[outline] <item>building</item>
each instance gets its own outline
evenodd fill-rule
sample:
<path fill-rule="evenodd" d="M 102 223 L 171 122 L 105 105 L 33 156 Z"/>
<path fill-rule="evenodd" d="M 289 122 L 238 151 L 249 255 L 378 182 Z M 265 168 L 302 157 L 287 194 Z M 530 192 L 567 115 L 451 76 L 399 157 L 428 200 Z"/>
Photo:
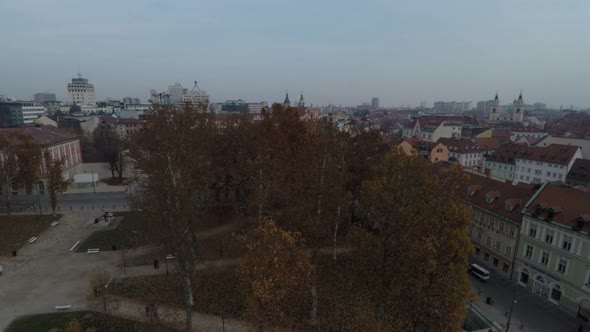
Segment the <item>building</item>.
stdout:
<path fill-rule="evenodd" d="M 305 108 L 305 101 L 302 93 L 301 92 L 300 98 L 298 103 L 298 107 L 301 108 Z"/>
<path fill-rule="evenodd" d="M 177 82 L 173 85 L 168 86 L 168 103 L 171 104 L 179 104 L 183 102 L 183 98 L 184 96 L 188 91 L 189 90 L 185 88 L 179 83 Z"/>
<path fill-rule="evenodd" d="M 374 96 L 371 100 L 371 107 L 376 110 L 377 109 L 379 108 L 379 98 L 375 97 Z"/>
<path fill-rule="evenodd" d="M 427 116 L 425 117 L 421 117 L 406 125 L 403 130 L 402 135 L 405 139 L 411 137 L 420 139 L 431 142 L 436 142 L 441 138 L 460 138 L 463 124 L 463 119 L 459 117 L 431 116 Z"/>
<path fill-rule="evenodd" d="M 210 100 L 209 99 L 209 95 L 205 92 L 200 90 L 194 91 L 195 90 L 188 92 L 182 97 L 182 101 L 185 103 L 190 103 L 194 106 L 204 107 L 202 108 L 207 109 L 208 109 Z"/>
<path fill-rule="evenodd" d="M 557 144 L 578 146 L 581 148 L 582 158 L 586 159 L 590 159 L 590 140 L 578 138 L 561 137 L 551 136 L 545 136 L 536 146 L 542 147 L 547 146 L 553 144 Z"/>
<path fill-rule="evenodd" d="M 26 101 L 0 101 L 0 121 L 2 126 L 9 127 L 17 127 L 29 125 L 33 125 L 35 120 L 39 117 L 45 114 L 46 108 L 34 102 Z"/>
<path fill-rule="evenodd" d="M 221 113 L 230 113 L 243 114 L 248 113 L 248 105 L 244 100 L 240 99 L 236 100 L 227 100 L 222 104 Z"/>
<path fill-rule="evenodd" d="M 507 181 L 512 182 L 514 179 L 516 165 L 515 160 L 521 150 L 525 149 L 528 147 L 518 144 L 509 143 L 507 144 L 503 144 L 485 158 L 484 163 L 484 172 L 490 177 L 500 181 Z"/>
<path fill-rule="evenodd" d="M 508 109 L 512 110 L 508 112 L 501 112 L 501 107 L 499 103 L 499 99 L 497 93 L 491 105 L 491 110 L 489 114 L 489 121 L 494 123 L 503 122 L 513 122 L 522 123 L 524 119 L 525 105 L 522 96 L 522 91 L 518 98 L 513 102 L 513 106 Z"/>
<path fill-rule="evenodd" d="M 436 112 L 443 113 L 460 113 L 465 112 L 470 110 L 471 106 L 471 101 L 458 102 L 454 101 L 448 102 L 439 101 L 434 103 L 434 109 Z"/>
<path fill-rule="evenodd" d="M 490 100 L 486 101 L 478 101 L 477 104 L 476 109 L 477 113 L 490 113 L 492 105 L 494 105 L 495 101 L 493 100 Z"/>
<path fill-rule="evenodd" d="M 42 104 L 46 102 L 55 102 L 57 101 L 56 96 L 54 93 L 36 93 L 34 96 L 33 100 L 37 103 Z"/>
<path fill-rule="evenodd" d="M 267 102 L 250 102 L 252 103 L 247 103 L 248 111 L 248 113 L 256 114 L 261 113 L 262 109 L 269 106 Z"/>
<path fill-rule="evenodd" d="M 573 165 L 568 173 L 566 177 L 566 184 L 574 186 L 582 186 L 589 190 L 590 190 L 590 159 L 576 159 Z"/>
<path fill-rule="evenodd" d="M 445 146 L 449 152 L 449 161 L 455 161 L 464 167 L 473 168 L 480 168 L 482 163 L 483 155 L 483 151 L 475 141 L 469 139 L 459 138 L 441 138 L 436 142 Z"/>
<path fill-rule="evenodd" d="M 79 73 L 77 78 L 72 78 L 72 82 L 67 84 L 68 95 L 68 103 L 71 104 L 85 105 L 92 106 L 96 106 L 96 99 L 94 86 L 87 81 L 89 80 L 82 77 Z"/>
<path fill-rule="evenodd" d="M 290 107 L 291 105 L 290 98 L 289 100 L 288 92 L 286 92 L 285 98 L 283 104 L 284 107 Z"/>
<path fill-rule="evenodd" d="M 51 158 L 58 158 L 64 160 L 64 171 L 63 176 L 72 180 L 75 173 L 75 168 L 82 163 L 82 158 L 79 137 L 68 130 L 58 128 L 51 126 L 32 126 L 21 128 L 0 128 L 0 134 L 5 134 L 9 136 L 13 133 L 20 133 L 31 137 L 33 141 L 40 145 L 42 149 L 50 154 Z M 41 179 L 37 184 L 41 194 L 45 193 L 46 183 L 44 177 L 46 173 L 45 163 L 41 162 L 39 173 Z M 20 190 L 16 190 L 12 194 L 18 194 Z"/>
<path fill-rule="evenodd" d="M 545 183 L 538 192 L 525 206 L 522 212 L 523 218 L 519 239 L 515 271 L 513 279 L 517 284 L 521 286 L 574 316 L 578 316 L 586 320 L 590 320 L 590 193 L 581 191 L 568 186 L 549 183 Z"/>
<path fill-rule="evenodd" d="M 553 144 L 546 147 L 532 147 L 524 146 L 515 157 L 515 168 L 514 181 L 528 183 L 542 183 L 547 181 L 552 182 L 558 181 L 565 182 L 566 178 L 576 159 L 581 159 L 581 151 L 579 147 L 557 144 Z"/>
<path fill-rule="evenodd" d="M 130 104 L 141 104 L 141 100 L 139 98 L 125 97 L 122 101 L 125 106 L 126 106 Z"/>
<path fill-rule="evenodd" d="M 99 116 L 96 115 L 92 116 L 62 116 L 58 117 L 57 123 L 59 128 L 63 128 L 68 129 L 72 132 L 82 135 L 92 136 L 94 129 L 96 129 L 100 121 Z"/>
<path fill-rule="evenodd" d="M 522 219 L 520 211 L 536 191 L 531 185 L 513 185 L 509 183 L 497 181 L 478 175 L 471 175 L 469 184 L 466 189 L 464 198 L 467 205 L 473 209 L 473 222 L 468 229 L 474 248 L 474 255 L 476 260 L 487 268 L 493 270 L 503 277 L 510 279 L 514 266 L 517 249 L 518 237 Z"/>
<path fill-rule="evenodd" d="M 449 157 L 449 150 L 443 144 L 424 141 L 418 139 L 412 138 L 405 138 L 402 142 L 397 145 L 400 150 L 405 154 L 409 156 L 420 156 L 431 161 L 433 163 L 443 161 L 448 161 Z"/>

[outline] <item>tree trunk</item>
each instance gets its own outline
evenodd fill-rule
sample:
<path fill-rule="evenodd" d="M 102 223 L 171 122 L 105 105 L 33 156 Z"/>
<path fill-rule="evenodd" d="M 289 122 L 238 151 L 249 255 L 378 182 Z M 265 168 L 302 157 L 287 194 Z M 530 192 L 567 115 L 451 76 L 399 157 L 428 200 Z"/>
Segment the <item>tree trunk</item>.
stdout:
<path fill-rule="evenodd" d="M 333 238 L 333 260 L 337 260 L 337 236 L 339 227 L 340 219 L 341 207 L 342 206 L 338 205 L 337 212 L 336 221 L 334 229 Z"/>
<path fill-rule="evenodd" d="M 190 276 L 190 274 L 185 272 L 183 278 L 185 297 L 185 312 L 186 316 L 185 321 L 185 331 L 192 331 L 192 315 L 193 311 L 194 301 L 192 293 L 192 286 Z"/>
<path fill-rule="evenodd" d="M 12 201 L 12 195 L 10 186 L 8 183 L 7 188 L 7 194 L 6 194 L 7 199 L 6 203 L 7 207 L 7 213 L 9 217 L 11 215 Z"/>
<path fill-rule="evenodd" d="M 312 282 L 311 289 L 312 305 L 310 315 L 310 322 L 312 326 L 315 326 L 317 322 L 318 298 L 317 293 L 317 283 L 318 269 L 317 258 L 318 250 L 314 248 L 312 255 Z"/>

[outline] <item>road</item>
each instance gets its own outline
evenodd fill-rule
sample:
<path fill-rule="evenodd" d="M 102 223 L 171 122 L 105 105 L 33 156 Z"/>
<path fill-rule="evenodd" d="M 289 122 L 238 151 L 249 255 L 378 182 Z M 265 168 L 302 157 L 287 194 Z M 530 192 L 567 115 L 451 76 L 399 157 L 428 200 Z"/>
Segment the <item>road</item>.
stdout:
<path fill-rule="evenodd" d="M 526 289 L 508 280 L 493 274 L 487 282 L 482 282 L 470 276 L 471 281 L 475 291 L 481 290 L 477 303 L 483 313 L 493 320 L 505 326 L 507 318 L 505 314 L 509 309 L 514 298 L 516 295 L 517 302 L 513 310 L 510 331 L 521 331 L 520 326 L 524 322 L 524 331 L 572 332 L 576 332 L 580 323 L 584 324 L 584 331 L 590 331 L 590 325 L 577 318 L 570 315 L 562 311 L 555 305 L 532 293 Z M 489 295 L 495 302 L 491 305 L 486 304 L 485 300 Z"/>

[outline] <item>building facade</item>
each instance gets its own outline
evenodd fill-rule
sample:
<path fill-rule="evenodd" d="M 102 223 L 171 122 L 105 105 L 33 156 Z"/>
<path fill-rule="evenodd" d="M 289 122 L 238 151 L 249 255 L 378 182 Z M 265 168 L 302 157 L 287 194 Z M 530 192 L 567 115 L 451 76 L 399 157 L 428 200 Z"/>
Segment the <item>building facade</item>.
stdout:
<path fill-rule="evenodd" d="M 371 100 L 371 107 L 374 109 L 378 109 L 379 107 L 379 98 L 375 97 L 374 96 Z"/>
<path fill-rule="evenodd" d="M 203 91 L 198 90 L 200 91 L 192 91 L 188 92 L 182 97 L 182 101 L 185 103 L 190 103 L 194 106 L 199 106 L 205 108 L 203 109 L 208 109 L 209 107 L 210 100 L 209 99 L 209 95 Z"/>
<path fill-rule="evenodd" d="M 34 102 L 20 101 L 0 101 L 0 121 L 4 126 L 11 127 L 17 127 L 29 125 L 33 125 L 35 120 L 46 113 L 46 108 Z"/>
<path fill-rule="evenodd" d="M 54 93 L 36 93 L 34 96 L 33 100 L 37 103 L 41 104 L 47 102 L 53 102 L 57 101 L 56 96 Z"/>
<path fill-rule="evenodd" d="M 177 82 L 173 85 L 168 86 L 168 103 L 173 104 L 178 104 L 183 102 L 183 98 L 184 96 L 188 91 L 189 90 L 185 88 L 179 83 Z"/>
<path fill-rule="evenodd" d="M 576 159 L 581 159 L 582 157 L 580 148 L 575 146 L 553 144 L 546 147 L 524 147 L 515 158 L 515 168 L 514 181 L 528 183 L 542 183 L 546 181 L 553 182 L 558 181 L 565 182 L 566 178 Z"/>
<path fill-rule="evenodd" d="M 525 105 L 523 100 L 522 93 L 520 93 L 518 98 L 514 101 L 512 106 L 508 112 L 501 112 L 502 108 L 499 103 L 498 93 L 496 93 L 494 100 L 490 106 L 489 121 L 494 123 L 501 122 L 509 122 L 522 123 L 524 119 Z"/>
<path fill-rule="evenodd" d="M 449 150 L 449 160 L 452 161 L 454 160 L 464 167 L 473 168 L 480 168 L 483 160 L 483 151 L 475 141 L 469 139 L 459 138 L 439 138 L 438 143 L 443 145 Z"/>
<path fill-rule="evenodd" d="M 85 105 L 92 106 L 96 106 L 96 99 L 94 86 L 87 81 L 89 80 L 82 77 L 79 73 L 77 78 L 72 78 L 72 82 L 67 84 L 68 95 L 68 103 L 71 104 Z"/>
<path fill-rule="evenodd" d="M 473 221 L 468 231 L 474 246 L 474 258 L 487 268 L 493 270 L 505 278 L 510 279 L 514 266 L 518 243 L 518 239 L 521 222 L 521 209 L 533 195 L 535 191 L 531 186 L 522 185 L 516 186 L 509 183 L 496 181 L 482 176 L 471 175 L 470 183 L 466 190 L 465 203 L 473 209 Z"/>
<path fill-rule="evenodd" d="M 462 127 L 463 125 L 462 118 L 456 117 L 450 117 L 435 116 L 431 117 L 422 117 L 410 123 L 404 127 L 402 134 L 404 138 L 418 138 L 425 141 L 432 142 L 436 142 L 441 138 L 457 138 L 461 137 Z"/>
<path fill-rule="evenodd" d="M 550 303 L 559 307 L 570 314 L 578 316 L 586 320 L 590 320 L 590 194 L 564 185 L 545 183 L 538 193 L 528 202 L 523 211 L 523 219 L 513 280 L 519 285 L 526 288 L 535 295 L 544 298 Z"/>

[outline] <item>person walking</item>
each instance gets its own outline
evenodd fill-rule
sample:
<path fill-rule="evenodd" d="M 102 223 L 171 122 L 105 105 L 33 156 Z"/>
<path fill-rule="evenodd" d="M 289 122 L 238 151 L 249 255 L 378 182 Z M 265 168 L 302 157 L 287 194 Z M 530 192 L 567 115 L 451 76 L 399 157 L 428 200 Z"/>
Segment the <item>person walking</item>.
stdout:
<path fill-rule="evenodd" d="M 154 269 L 159 269 L 160 265 L 158 260 L 156 258 L 154 261 Z"/>

